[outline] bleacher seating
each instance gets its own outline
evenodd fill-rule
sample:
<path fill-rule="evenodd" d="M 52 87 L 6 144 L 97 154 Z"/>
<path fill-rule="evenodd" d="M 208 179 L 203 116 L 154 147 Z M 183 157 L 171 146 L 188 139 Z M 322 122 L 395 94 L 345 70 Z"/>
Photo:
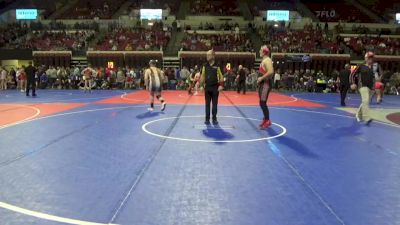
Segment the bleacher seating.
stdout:
<path fill-rule="evenodd" d="M 158 51 L 166 47 L 170 38 L 170 32 L 166 32 L 161 30 L 155 29 L 151 30 L 137 29 L 129 30 L 131 29 L 119 29 L 108 33 L 102 41 L 97 45 L 96 49 L 104 51 L 111 50 L 115 50 L 121 51 L 125 50 L 130 51 L 151 51 L 149 50 Z"/>
<path fill-rule="evenodd" d="M 272 52 L 283 52 L 298 53 L 302 52 L 311 53 L 332 53 L 336 54 L 338 52 L 339 48 L 338 44 L 327 36 L 320 30 L 312 30 L 303 29 L 305 30 L 291 31 L 278 31 L 272 32 L 271 30 L 266 34 L 264 30 L 260 30 L 260 35 L 264 38 L 263 42 L 271 47 Z"/>
<path fill-rule="evenodd" d="M 365 1 L 359 0 L 359 4 L 360 3 L 369 9 L 370 9 L 378 15 L 382 16 L 386 18 L 389 16 L 386 16 L 390 13 L 396 13 L 400 12 L 400 2 L 392 1 Z"/>
<path fill-rule="evenodd" d="M 324 22 L 336 22 L 340 20 L 348 22 L 362 22 L 369 23 L 374 21 L 367 15 L 358 10 L 356 7 L 344 0 L 339 0 L 337 1 L 330 1 L 322 3 L 318 2 L 310 2 L 308 1 L 304 3 L 320 20 Z"/>
<path fill-rule="evenodd" d="M 64 32 L 34 31 L 35 32 L 30 32 L 25 35 L 20 37 L 13 42 L 3 43 L 3 45 L 0 41 L 0 46 L 4 46 L 4 48 L 9 48 L 28 49 L 45 51 L 56 50 L 84 50 L 87 48 L 87 44 L 94 35 L 94 31 L 87 31 L 67 32 L 69 33 Z"/>
<path fill-rule="evenodd" d="M 293 0 L 284 1 L 274 0 L 254 0 L 256 1 L 249 2 L 249 7 L 251 11 L 254 16 L 262 16 L 264 15 L 260 15 L 260 11 L 269 10 L 295 10 L 295 1 Z"/>
<path fill-rule="evenodd" d="M 191 7 L 191 14 L 194 15 L 204 15 L 223 16 L 239 16 L 240 14 L 238 7 L 235 1 L 222 0 L 218 1 L 198 0 L 196 0 L 192 2 Z"/>
<path fill-rule="evenodd" d="M 212 48 L 216 51 L 222 51 L 245 52 L 250 52 L 254 51 L 253 45 L 247 35 L 248 34 L 241 34 L 237 36 L 234 34 L 199 34 L 195 33 L 191 34 L 187 33 L 181 44 L 182 44 L 182 50 L 187 51 L 204 51 L 208 50 Z"/>
<path fill-rule="evenodd" d="M 103 19 L 111 19 L 114 14 L 121 6 L 124 0 L 98 0 L 94 1 L 86 0 L 79 0 L 77 4 L 71 7 L 71 9 L 66 11 L 59 19 L 92 19 L 96 18 Z"/>
<path fill-rule="evenodd" d="M 137 10 L 142 8 L 147 9 L 161 9 L 169 11 L 171 14 L 175 14 L 178 10 L 179 6 L 179 4 L 177 4 L 177 1 L 171 0 L 158 0 L 160 1 L 154 0 L 150 0 L 146 1 L 133 1 L 129 8 L 132 10 Z"/>
<path fill-rule="evenodd" d="M 375 52 L 378 55 L 399 55 L 400 53 L 400 38 L 387 38 L 375 37 L 361 36 L 359 37 L 350 37 L 344 38 L 344 40 L 350 48 L 352 48 L 355 53 L 361 55 L 362 55 L 368 50 Z"/>

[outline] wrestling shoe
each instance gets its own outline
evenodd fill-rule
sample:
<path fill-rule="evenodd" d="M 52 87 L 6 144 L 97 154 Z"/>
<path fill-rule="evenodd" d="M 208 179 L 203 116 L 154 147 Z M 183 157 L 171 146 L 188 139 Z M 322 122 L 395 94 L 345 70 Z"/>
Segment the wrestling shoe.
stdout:
<path fill-rule="evenodd" d="M 272 122 L 269 120 L 264 120 L 264 123 L 259 127 L 262 129 L 266 129 L 272 125 Z"/>
<path fill-rule="evenodd" d="M 213 125 L 218 125 L 219 123 L 217 119 L 213 119 L 212 121 Z"/>
<path fill-rule="evenodd" d="M 262 127 L 266 120 L 264 119 L 262 119 L 262 121 L 259 125 L 260 129 Z"/>
<path fill-rule="evenodd" d="M 161 105 L 161 111 L 164 111 L 166 107 L 166 103 L 164 101 Z"/>

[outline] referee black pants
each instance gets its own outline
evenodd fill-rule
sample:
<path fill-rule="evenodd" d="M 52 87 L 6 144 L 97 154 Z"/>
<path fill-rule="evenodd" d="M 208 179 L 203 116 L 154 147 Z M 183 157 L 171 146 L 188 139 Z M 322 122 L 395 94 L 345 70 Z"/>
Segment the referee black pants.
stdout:
<path fill-rule="evenodd" d="M 349 87 L 348 85 L 341 85 L 340 88 L 341 102 L 341 106 L 345 106 L 345 101 L 346 97 Z"/>
<path fill-rule="evenodd" d="M 205 101 L 206 105 L 205 110 L 206 115 L 205 118 L 208 122 L 210 119 L 210 106 L 212 102 L 212 116 L 213 120 L 216 120 L 217 116 L 218 99 L 219 95 L 218 87 L 206 87 L 205 90 Z"/>
<path fill-rule="evenodd" d="M 239 80 L 237 86 L 237 93 L 240 94 L 241 90 L 243 90 L 243 94 L 247 93 L 246 92 L 246 80 Z"/>
<path fill-rule="evenodd" d="M 31 88 L 32 90 L 32 95 L 34 96 L 36 95 L 35 90 L 36 92 L 36 81 L 31 79 L 28 79 L 27 82 L 26 90 L 26 94 L 28 97 L 30 90 Z"/>

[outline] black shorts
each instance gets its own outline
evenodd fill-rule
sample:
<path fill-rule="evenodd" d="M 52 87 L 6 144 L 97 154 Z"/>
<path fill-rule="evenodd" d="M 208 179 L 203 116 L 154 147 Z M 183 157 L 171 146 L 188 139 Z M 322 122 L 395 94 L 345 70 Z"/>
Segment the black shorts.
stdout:
<path fill-rule="evenodd" d="M 155 86 L 154 84 L 150 89 L 150 91 L 149 89 L 151 95 L 160 95 L 162 90 L 161 84 L 160 86 Z"/>

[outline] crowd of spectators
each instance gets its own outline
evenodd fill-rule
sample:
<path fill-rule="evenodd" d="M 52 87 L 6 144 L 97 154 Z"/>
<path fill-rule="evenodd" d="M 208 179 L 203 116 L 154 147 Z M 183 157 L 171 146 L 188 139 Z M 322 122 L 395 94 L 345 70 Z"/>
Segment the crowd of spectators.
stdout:
<path fill-rule="evenodd" d="M 366 51 L 372 51 L 379 55 L 400 55 L 400 38 L 385 38 L 377 36 L 361 35 L 357 37 L 344 37 L 343 40 L 349 48 L 350 47 L 355 54 L 360 56 L 364 55 Z"/>
<path fill-rule="evenodd" d="M 48 66 L 50 67 L 44 66 L 39 66 L 35 76 L 36 77 L 37 87 L 40 89 L 84 89 L 84 81 L 82 71 L 86 68 L 80 65 L 71 68 L 69 67 L 60 67 Z M 141 85 L 143 75 L 142 70 L 135 70 L 129 67 L 112 69 L 100 67 L 98 68 L 94 68 L 96 72 L 93 77 L 93 84 L 92 89 L 133 89 L 142 87 Z M 17 89 L 23 91 L 25 90 L 23 86 L 24 74 L 23 76 L 24 67 L 20 68 L 12 68 L 8 71 L 0 67 L 0 74 L 5 73 L 7 78 L 7 89 Z"/>
<path fill-rule="evenodd" d="M 154 26 L 153 29 L 133 28 L 135 29 L 116 28 L 110 32 L 107 33 L 103 39 L 99 40 L 96 48 L 97 50 L 130 51 L 159 51 L 165 49 L 171 37 L 171 33 L 168 29 L 165 31 Z"/>
<path fill-rule="evenodd" d="M 55 22 L 48 25 L 44 25 L 39 22 L 35 23 L 31 23 L 29 27 L 25 24 L 10 24 L 4 28 L 0 28 L 0 48 L 7 49 L 16 49 L 49 50 L 62 50 L 81 51 L 94 49 L 99 50 L 117 50 L 138 51 L 142 50 L 157 51 L 165 49 L 171 36 L 171 29 L 168 27 L 163 27 L 163 23 L 155 23 L 152 29 L 146 29 L 138 27 L 130 29 L 124 29 L 119 26 L 115 26 L 103 35 L 98 37 L 97 43 L 89 48 L 89 44 L 98 36 L 98 23 L 94 22 L 88 23 L 78 23 L 74 24 L 72 29 L 62 29 L 66 26 L 62 23 Z"/>
<path fill-rule="evenodd" d="M 11 49 L 28 49 L 45 51 L 52 50 L 84 50 L 87 48 L 88 42 L 94 38 L 95 31 L 78 31 L 74 32 L 58 31 L 51 32 L 47 31 L 34 31 L 27 34 L 14 39 L 9 39 L 7 44 L 3 47 Z"/>
<path fill-rule="evenodd" d="M 203 51 L 208 50 L 212 48 L 217 51 L 221 51 L 244 52 L 254 52 L 254 48 L 253 44 L 249 38 L 247 34 L 236 34 L 232 33 L 228 34 L 199 34 L 195 32 L 193 33 L 186 33 L 185 37 L 182 41 L 181 46 L 181 50 L 186 51 Z"/>
<path fill-rule="evenodd" d="M 284 70 L 276 69 L 274 76 L 273 86 L 276 91 L 321 92 L 337 92 L 338 83 L 337 82 L 339 71 L 334 70 L 329 74 L 325 74 L 320 70 Z M 92 68 L 95 72 L 93 75 L 92 89 L 143 89 L 143 75 L 146 68 L 134 68 L 129 66 L 112 69 L 102 67 Z M 39 67 L 36 74 L 36 81 L 39 89 L 47 89 L 51 88 L 64 89 L 84 89 L 84 81 L 82 71 L 87 67 L 77 66 L 69 68 L 49 66 L 51 67 L 41 66 Z M 200 70 L 198 66 L 191 68 L 184 66 L 181 68 L 163 68 L 164 75 L 163 86 L 164 90 L 172 89 L 187 90 L 196 75 Z M 0 89 L 15 89 L 24 91 L 24 67 L 8 70 L 0 67 Z M 388 71 L 383 71 L 383 79 L 386 85 L 385 92 L 391 94 L 399 94 L 400 90 L 400 72 L 393 73 Z M 237 90 L 237 83 L 238 67 L 234 66 L 231 70 L 223 69 L 224 76 L 225 90 Z M 257 78 L 259 75 L 256 70 L 252 69 L 244 68 L 246 76 L 246 85 L 248 90 L 256 90 L 257 86 Z M 6 82 L 6 86 L 2 85 Z"/>
<path fill-rule="evenodd" d="M 179 5 L 176 1 L 172 0 L 154 0 L 142 1 L 134 0 L 127 10 L 129 15 L 133 17 L 136 16 L 135 11 L 142 9 L 162 9 L 166 11 L 166 15 L 173 14 L 175 14 L 178 10 Z"/>
<path fill-rule="evenodd" d="M 124 0 L 99 0 L 95 1 L 87 0 L 81 0 L 76 2 L 78 3 L 72 7 L 63 14 L 60 19 L 111 19 L 114 14 L 121 6 Z"/>
<path fill-rule="evenodd" d="M 240 15 L 240 11 L 237 6 L 236 1 L 232 1 L 224 0 L 218 1 L 200 0 L 196 0 L 192 2 L 191 7 L 191 14 L 194 15 L 203 15 L 224 16 L 238 16 Z"/>
<path fill-rule="evenodd" d="M 292 30 L 288 27 L 281 26 L 277 28 L 273 26 L 262 26 L 257 29 L 262 42 L 270 46 L 273 52 L 304 53 L 317 53 L 352 54 L 360 58 L 367 51 L 373 51 L 377 54 L 390 55 L 400 55 L 400 39 L 386 37 L 382 35 L 370 35 L 366 32 L 360 32 L 367 29 L 363 26 L 354 26 L 354 31 L 360 34 L 359 36 L 349 37 L 338 35 L 345 25 L 341 23 L 334 28 L 338 31 L 334 36 L 329 31 L 326 24 L 307 25 L 301 30 Z M 13 49 L 56 50 L 88 50 L 89 44 L 97 35 L 98 23 L 94 22 L 86 23 L 76 23 L 71 30 L 66 28 L 65 24 L 57 22 L 44 25 L 39 22 L 33 22 L 29 26 L 24 23 L 10 24 L 4 28 L 0 28 L 0 48 Z M 159 51 L 165 49 L 171 37 L 171 27 L 166 26 L 161 22 L 156 22 L 150 30 L 139 27 L 128 29 L 115 26 L 99 38 L 92 49 L 99 50 L 125 50 L 130 51 L 153 50 Z M 219 51 L 241 51 L 254 52 L 254 46 L 247 34 L 240 31 L 238 25 L 226 22 L 217 27 L 210 23 L 201 23 L 197 30 L 223 30 L 227 34 L 199 34 L 195 32 L 187 32 L 181 44 L 181 50 L 194 51 L 206 50 L 212 47 Z"/>
<path fill-rule="evenodd" d="M 203 24 L 201 21 L 198 28 L 198 30 L 216 30 L 238 32 L 240 31 L 239 24 L 237 23 L 229 23 L 227 20 L 226 22 L 219 25 L 219 27 L 213 24 L 214 23 L 209 23 L 207 22 Z"/>
<path fill-rule="evenodd" d="M 382 35 L 375 35 L 361 34 L 355 37 L 348 37 L 337 34 L 336 37 L 330 34 L 326 27 L 328 26 L 317 24 L 315 27 L 309 23 L 301 30 L 294 30 L 288 29 L 283 26 L 276 28 L 272 26 L 258 28 L 258 32 L 264 43 L 271 47 L 271 52 L 294 53 L 314 53 L 337 54 L 351 54 L 356 57 L 362 58 L 366 51 L 372 51 L 379 55 L 399 55 L 400 51 L 400 38 L 391 37 L 382 37 Z M 341 30 L 341 26 L 335 28 Z"/>
<path fill-rule="evenodd" d="M 321 29 L 315 29 L 310 25 L 306 25 L 303 30 L 297 30 L 285 29 L 284 27 L 276 28 L 272 26 L 264 27 L 259 28 L 258 32 L 264 43 L 271 47 L 271 52 L 296 53 L 331 53 L 335 54 L 340 53 L 344 53 L 344 49 L 329 35 L 328 35 Z"/>
<path fill-rule="evenodd" d="M 3 28 L 0 28 L 0 48 L 10 48 L 13 46 L 12 43 L 18 42 L 20 38 L 25 36 L 28 32 L 28 31 L 18 24 L 10 24 Z"/>

